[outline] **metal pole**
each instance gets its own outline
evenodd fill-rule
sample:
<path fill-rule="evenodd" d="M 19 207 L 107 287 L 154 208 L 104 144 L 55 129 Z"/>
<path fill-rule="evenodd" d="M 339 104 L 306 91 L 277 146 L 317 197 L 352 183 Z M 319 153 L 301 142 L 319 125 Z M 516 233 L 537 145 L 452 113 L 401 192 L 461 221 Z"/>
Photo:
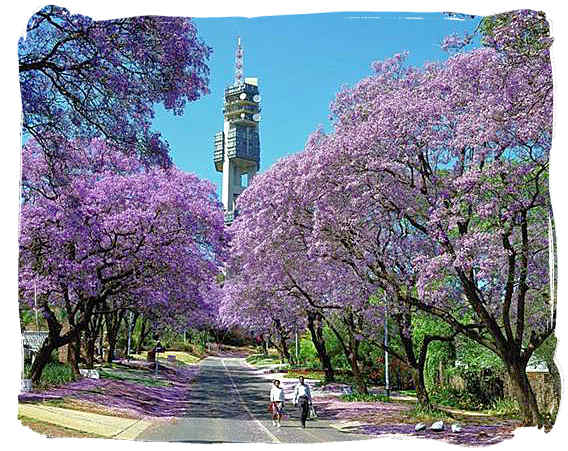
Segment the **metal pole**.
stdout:
<path fill-rule="evenodd" d="M 386 396 L 390 398 L 390 391 L 389 370 L 389 354 L 387 350 L 388 346 L 388 307 L 386 303 L 385 304 L 384 327 L 384 334 L 385 356 L 385 386 Z"/>
<path fill-rule="evenodd" d="M 299 365 L 299 349 L 298 334 L 296 329 L 295 334 L 295 346 L 296 360 L 296 364 Z"/>

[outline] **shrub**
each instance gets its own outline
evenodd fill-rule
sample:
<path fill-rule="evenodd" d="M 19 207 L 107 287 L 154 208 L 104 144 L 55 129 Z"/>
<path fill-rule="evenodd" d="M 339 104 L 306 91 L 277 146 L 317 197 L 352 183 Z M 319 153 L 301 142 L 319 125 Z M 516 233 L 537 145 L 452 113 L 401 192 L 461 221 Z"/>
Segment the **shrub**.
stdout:
<path fill-rule="evenodd" d="M 435 404 L 466 410 L 481 410 L 486 407 L 480 399 L 472 393 L 467 391 L 445 386 L 440 386 L 432 389 L 429 394 L 431 401 Z"/>
<path fill-rule="evenodd" d="M 67 383 L 72 381 L 75 379 L 70 365 L 58 363 L 59 362 L 48 362 L 44 368 L 38 386 L 34 386 L 34 389 L 42 389 Z M 29 379 L 31 371 L 31 365 L 25 365 L 24 370 L 24 377 Z"/>
<path fill-rule="evenodd" d="M 516 400 L 504 398 L 494 401 L 489 411 L 491 415 L 511 417 L 517 417 L 520 413 L 518 402 Z"/>

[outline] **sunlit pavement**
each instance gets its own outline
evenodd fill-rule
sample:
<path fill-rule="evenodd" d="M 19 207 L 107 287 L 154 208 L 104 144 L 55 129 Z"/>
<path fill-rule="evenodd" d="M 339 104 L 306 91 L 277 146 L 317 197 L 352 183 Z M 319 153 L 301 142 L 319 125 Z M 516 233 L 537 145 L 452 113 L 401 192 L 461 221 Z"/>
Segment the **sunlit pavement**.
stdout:
<path fill-rule="evenodd" d="M 270 381 L 261 377 L 240 358 L 220 357 L 208 357 L 202 361 L 200 373 L 191 390 L 190 403 L 186 416 L 165 424 L 163 422 L 150 427 L 137 437 L 138 440 L 210 443 L 240 442 L 307 443 L 364 439 L 368 436 L 340 432 L 324 420 L 309 420 L 306 429 L 300 429 L 299 411 L 289 403 L 285 407 L 286 419 L 282 421 L 282 428 L 274 427 L 268 410 Z"/>

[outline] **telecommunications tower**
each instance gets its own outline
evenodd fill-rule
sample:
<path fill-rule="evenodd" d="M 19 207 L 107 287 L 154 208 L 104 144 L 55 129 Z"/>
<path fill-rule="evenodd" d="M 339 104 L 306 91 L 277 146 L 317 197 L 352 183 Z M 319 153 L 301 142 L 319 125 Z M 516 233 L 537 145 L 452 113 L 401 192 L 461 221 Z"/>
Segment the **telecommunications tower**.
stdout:
<path fill-rule="evenodd" d="M 224 129 L 215 134 L 214 143 L 214 163 L 217 171 L 222 173 L 222 202 L 224 206 L 226 224 L 231 224 L 236 214 L 235 203 L 236 199 L 251 182 L 259 168 L 260 158 L 259 124 L 260 118 L 260 98 L 257 78 L 244 78 L 243 65 L 243 51 L 240 38 L 238 38 L 235 56 L 235 76 L 234 83 L 226 88 L 224 94 Z"/>

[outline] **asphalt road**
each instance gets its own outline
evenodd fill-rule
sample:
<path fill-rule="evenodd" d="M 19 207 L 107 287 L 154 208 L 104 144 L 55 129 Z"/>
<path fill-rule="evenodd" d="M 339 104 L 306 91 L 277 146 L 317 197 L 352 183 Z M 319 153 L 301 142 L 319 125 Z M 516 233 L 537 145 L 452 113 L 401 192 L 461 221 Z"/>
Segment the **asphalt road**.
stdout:
<path fill-rule="evenodd" d="M 199 376 L 193 385 L 186 416 L 171 422 L 157 423 L 146 430 L 136 439 L 147 441 L 191 442 L 200 443 L 254 442 L 291 443 L 306 443 L 353 440 L 367 438 L 364 436 L 341 432 L 331 427 L 328 422 L 320 419 L 308 421 L 306 429 L 300 429 L 299 411 L 288 402 L 285 408 L 289 418 L 283 421 L 281 428 L 274 427 L 267 409 L 269 399 L 270 381 L 259 376 L 241 358 L 219 357 L 208 357 L 202 361 Z"/>

